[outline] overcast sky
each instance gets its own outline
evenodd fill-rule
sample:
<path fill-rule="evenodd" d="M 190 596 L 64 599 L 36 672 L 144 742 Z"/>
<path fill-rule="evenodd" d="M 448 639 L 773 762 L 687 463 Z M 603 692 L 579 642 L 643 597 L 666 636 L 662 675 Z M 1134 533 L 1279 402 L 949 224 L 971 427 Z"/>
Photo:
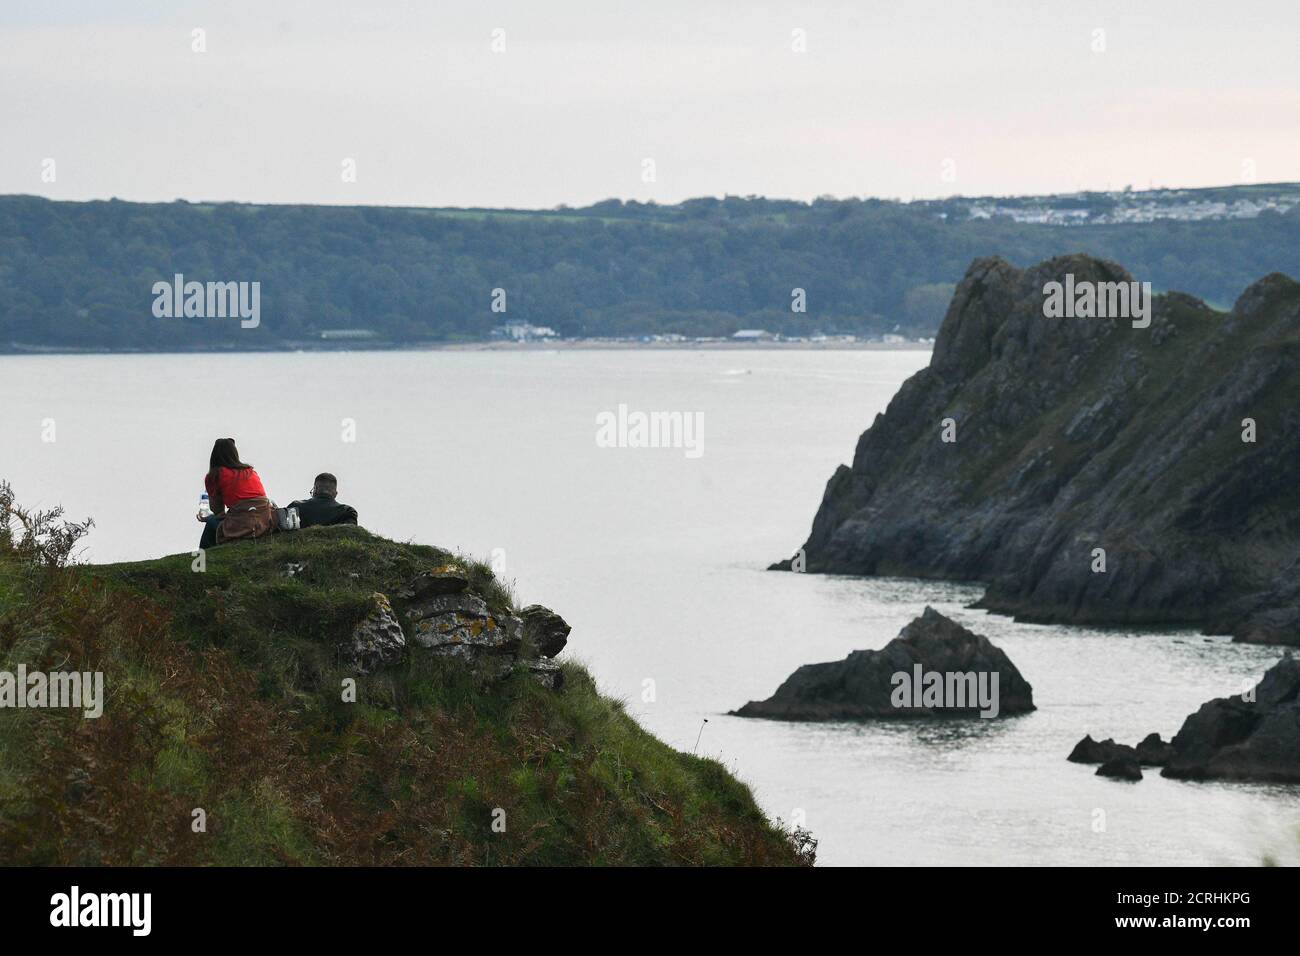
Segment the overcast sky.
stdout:
<path fill-rule="evenodd" d="M 921 2 L 771 2 L 767 0 L 536 0 L 497 2 L 98 0 L 0 0 L 0 192 L 67 198 L 545 207 L 617 197 L 670 202 L 701 195 L 924 197 L 1300 180 L 1300 0 L 925 0 Z"/>

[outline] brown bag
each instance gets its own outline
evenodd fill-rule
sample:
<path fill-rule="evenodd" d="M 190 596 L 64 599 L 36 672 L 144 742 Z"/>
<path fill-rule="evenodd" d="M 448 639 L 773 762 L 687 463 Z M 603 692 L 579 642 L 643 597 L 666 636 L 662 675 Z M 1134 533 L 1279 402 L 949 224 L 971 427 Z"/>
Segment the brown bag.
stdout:
<path fill-rule="evenodd" d="M 227 508 L 226 515 L 217 526 L 217 543 L 221 544 L 233 540 L 262 537 L 271 533 L 274 527 L 274 516 L 271 502 L 266 498 L 253 498 L 242 500 Z"/>

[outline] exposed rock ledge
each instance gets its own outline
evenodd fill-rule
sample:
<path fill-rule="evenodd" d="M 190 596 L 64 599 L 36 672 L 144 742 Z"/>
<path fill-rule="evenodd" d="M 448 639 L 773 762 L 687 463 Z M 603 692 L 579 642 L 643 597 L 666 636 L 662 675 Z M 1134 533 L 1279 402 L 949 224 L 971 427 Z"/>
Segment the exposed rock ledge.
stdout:
<path fill-rule="evenodd" d="M 491 612 L 485 599 L 471 591 L 469 576 L 457 565 L 445 565 L 424 571 L 393 593 L 401 609 L 396 611 L 388 595 L 377 592 L 373 595 L 373 608 L 339 649 L 342 661 L 362 673 L 400 662 L 411 643 L 433 654 L 465 661 L 483 680 L 496 681 L 518 669 L 526 670 L 542 685 L 558 691 L 563 685 L 563 671 L 553 659 L 566 646 L 571 627 L 556 613 L 539 605 L 528 606 L 517 615 Z"/>
<path fill-rule="evenodd" d="M 1148 765 L 1163 766 L 1162 776 L 1186 779 L 1249 780 L 1271 782 L 1300 782 L 1300 663 L 1288 654 L 1270 669 L 1250 693 L 1211 700 L 1190 715 L 1169 744 L 1164 744 L 1156 733 L 1150 735 L 1134 749 L 1108 739 L 1099 743 L 1087 735 L 1067 758 L 1073 762 L 1096 763 L 1112 767 Z"/>
<path fill-rule="evenodd" d="M 1001 649 L 929 607 L 881 650 L 853 651 L 845 660 L 800 666 L 768 700 L 750 702 L 731 713 L 735 716 L 804 721 L 908 718 L 954 716 L 1003 716 L 1033 711 L 1032 688 Z"/>

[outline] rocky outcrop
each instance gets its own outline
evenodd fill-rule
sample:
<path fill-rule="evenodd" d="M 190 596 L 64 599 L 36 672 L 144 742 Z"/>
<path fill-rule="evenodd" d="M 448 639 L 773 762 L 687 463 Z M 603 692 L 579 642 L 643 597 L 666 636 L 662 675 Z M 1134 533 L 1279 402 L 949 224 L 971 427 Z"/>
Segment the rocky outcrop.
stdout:
<path fill-rule="evenodd" d="M 459 594 L 441 594 L 409 604 L 406 613 L 414 628 L 413 643 L 439 654 L 473 660 L 488 655 L 514 654 L 520 649 L 521 629 L 517 618 L 491 615 L 483 598 L 467 592 Z"/>
<path fill-rule="evenodd" d="M 1111 738 L 1101 741 L 1094 740 L 1090 735 L 1086 735 L 1075 747 L 1067 758 L 1071 762 L 1090 764 L 1098 764 L 1117 759 L 1128 757 L 1136 759 L 1136 753 L 1133 747 L 1117 743 Z"/>
<path fill-rule="evenodd" d="M 1138 760 L 1134 756 L 1126 755 L 1120 755 L 1103 762 L 1096 772 L 1095 775 L 1130 781 L 1139 781 L 1143 779 L 1143 774 Z"/>
<path fill-rule="evenodd" d="M 564 678 L 564 673 L 560 665 L 555 661 L 543 658 L 526 660 L 523 665 L 533 679 L 549 690 L 558 691 L 563 688 Z"/>
<path fill-rule="evenodd" d="M 1187 718 L 1171 743 L 1173 753 L 1162 772 L 1163 776 L 1186 779 L 1213 779 L 1300 782 L 1300 662 L 1288 654 L 1270 669 L 1250 693 L 1208 701 Z"/>
<path fill-rule="evenodd" d="M 456 565 L 444 564 L 421 572 L 395 592 L 400 600 L 418 600 L 430 597 L 462 593 L 470 587 L 469 577 L 464 569 Z"/>
<path fill-rule="evenodd" d="M 1288 655 L 1268 671 L 1252 691 L 1236 696 L 1211 700 L 1186 719 L 1180 731 L 1167 743 L 1156 733 L 1149 734 L 1134 748 L 1109 739 L 1098 742 L 1089 735 L 1077 744 L 1067 759 L 1073 762 L 1102 764 L 1097 774 L 1141 780 L 1140 768 L 1134 777 L 1131 768 L 1145 766 L 1163 766 L 1162 776 L 1177 778 L 1300 782 L 1300 663 Z"/>
<path fill-rule="evenodd" d="M 1296 507 L 1300 468 L 1300 284 L 1277 273 L 1250 286 L 1230 313 L 1219 313 L 1188 296 L 1172 292 L 1155 298 L 1149 328 L 1135 328 L 1130 318 L 1049 318 L 1044 315 L 1045 283 L 1126 282 L 1133 278 L 1119 266 L 1084 256 L 1067 256 L 1022 271 L 995 257 L 974 262 L 954 294 L 928 366 L 909 379 L 858 442 L 851 466 L 841 466 L 831 478 L 797 565 L 813 572 L 978 580 L 989 585 L 981 606 L 1027 620 L 1103 624 L 1191 624 L 1259 642 L 1300 643 L 1300 517 Z"/>
<path fill-rule="evenodd" d="M 844 720 L 960 716 L 1005 716 L 1033 711 L 1032 689 L 1001 649 L 929 607 L 880 651 L 855 651 L 842 661 L 805 665 L 797 669 L 766 701 L 752 701 L 732 713 L 737 716 L 790 720 Z"/>
<path fill-rule="evenodd" d="M 372 610 L 355 628 L 347 641 L 339 647 L 340 659 L 348 666 L 364 675 L 379 667 L 394 664 L 401 660 L 406 648 L 405 635 L 389 600 L 386 595 L 377 592 L 372 595 Z"/>
<path fill-rule="evenodd" d="M 400 610 L 396 612 L 386 594 L 374 594 L 375 609 L 359 624 L 340 650 L 342 659 L 363 674 L 378 666 L 396 663 L 406 650 L 408 632 L 411 645 L 439 656 L 457 659 L 469 665 L 482 680 L 496 681 L 520 669 L 551 690 L 563 687 L 563 669 L 552 659 L 565 648 L 571 628 L 557 613 L 539 605 L 530 605 L 517 616 L 506 610 L 492 610 L 484 597 L 473 592 L 468 572 L 456 565 L 445 565 L 423 571 L 392 592 Z"/>
<path fill-rule="evenodd" d="M 1171 744 L 1163 741 L 1158 733 L 1151 733 L 1135 747 L 1118 743 L 1110 738 L 1098 742 L 1088 734 L 1077 744 L 1067 758 L 1071 762 L 1090 764 L 1104 764 L 1117 761 L 1135 761 L 1141 766 L 1165 766 L 1172 754 Z"/>
<path fill-rule="evenodd" d="M 520 612 L 523 628 L 524 641 L 543 657 L 552 658 L 559 654 L 566 646 L 571 627 L 556 613 L 540 605 L 530 605 Z"/>
<path fill-rule="evenodd" d="M 1165 767 L 1173 757 L 1174 751 L 1171 743 L 1163 741 L 1158 733 L 1151 733 L 1136 746 L 1136 757 L 1141 766 L 1148 766 Z"/>

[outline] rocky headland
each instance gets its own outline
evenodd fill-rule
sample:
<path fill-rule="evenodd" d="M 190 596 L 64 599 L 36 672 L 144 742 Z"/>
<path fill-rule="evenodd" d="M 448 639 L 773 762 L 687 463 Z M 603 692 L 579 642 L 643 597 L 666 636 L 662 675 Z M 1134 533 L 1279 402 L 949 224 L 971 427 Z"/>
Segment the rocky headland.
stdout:
<path fill-rule="evenodd" d="M 1227 314 L 1173 291 L 1155 298 L 1147 328 L 1119 318 L 1048 318 L 1043 311 L 1048 282 L 1128 283 L 1133 277 L 1115 264 L 1076 254 L 1021 270 L 996 257 L 974 261 L 955 292 L 928 366 L 909 379 L 859 440 L 852 462 L 832 475 L 806 544 L 774 569 L 980 581 L 988 586 L 980 606 L 1031 621 L 1108 625 L 1180 625 L 1261 643 L 1300 644 L 1300 340 L 1300 284 L 1278 273 L 1250 285 Z"/>

